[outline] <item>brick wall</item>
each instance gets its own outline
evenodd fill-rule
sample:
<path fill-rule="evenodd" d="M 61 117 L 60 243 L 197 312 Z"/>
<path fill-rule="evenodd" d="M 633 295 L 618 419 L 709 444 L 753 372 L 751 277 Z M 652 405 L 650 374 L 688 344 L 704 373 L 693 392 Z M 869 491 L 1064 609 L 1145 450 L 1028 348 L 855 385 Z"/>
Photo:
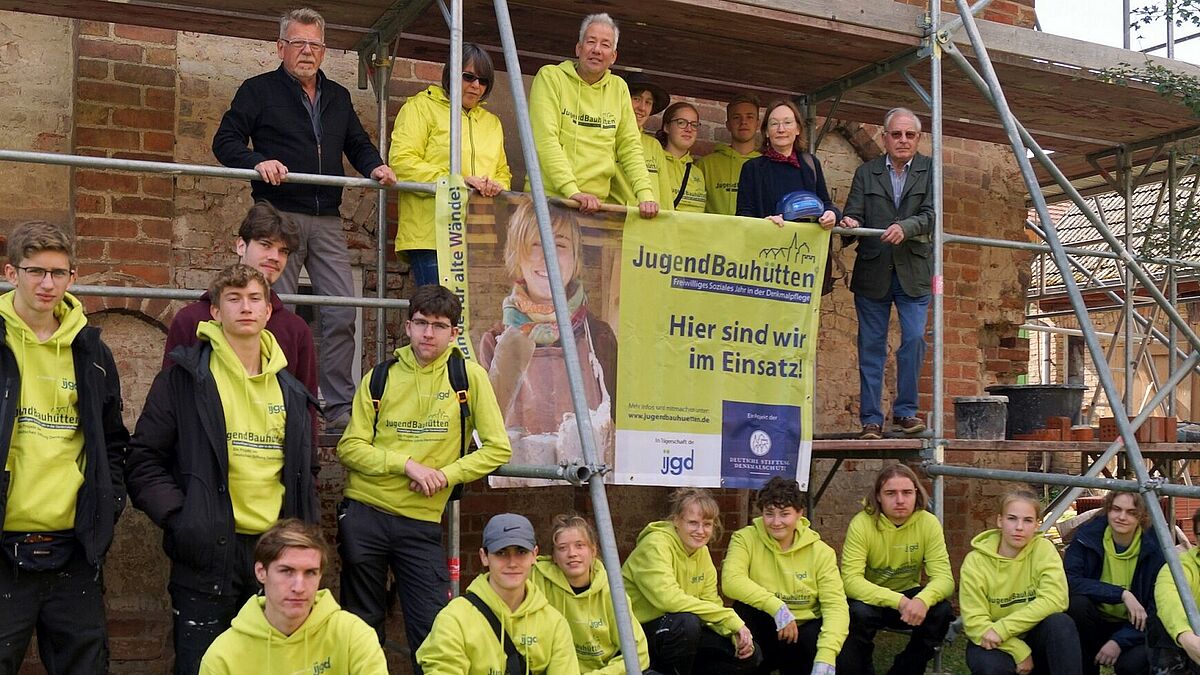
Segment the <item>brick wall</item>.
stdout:
<path fill-rule="evenodd" d="M 1025 27 L 1033 27 L 1036 20 L 1036 12 L 1034 8 L 1035 0 L 997 0 L 989 5 L 984 11 L 980 18 L 990 21 Z M 952 0 L 942 0 L 941 5 L 943 11 L 957 13 L 957 4 Z M 929 5 L 928 0 L 893 0 L 899 3 L 924 7 Z"/>

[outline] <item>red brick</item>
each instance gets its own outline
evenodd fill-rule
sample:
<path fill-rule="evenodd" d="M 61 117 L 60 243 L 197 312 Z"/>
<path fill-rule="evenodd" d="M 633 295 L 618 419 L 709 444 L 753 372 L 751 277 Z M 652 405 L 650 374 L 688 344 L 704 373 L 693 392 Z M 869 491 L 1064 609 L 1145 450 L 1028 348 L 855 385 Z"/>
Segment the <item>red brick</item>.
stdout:
<path fill-rule="evenodd" d="M 149 108 L 167 110 L 174 110 L 175 106 L 175 93 L 173 89 L 153 88 L 147 88 L 145 91 L 145 106 Z"/>
<path fill-rule="evenodd" d="M 141 178 L 141 190 L 145 195 L 150 196 L 169 198 L 173 198 L 174 194 L 174 179 L 170 177 L 159 176 L 143 175 Z"/>
<path fill-rule="evenodd" d="M 104 196 L 76 193 L 75 198 L 75 208 L 77 212 L 84 213 L 106 213 L 106 201 Z"/>
<path fill-rule="evenodd" d="M 131 127 L 140 129 L 173 130 L 174 116 L 169 111 L 127 108 L 123 108 L 113 111 L 112 123 L 117 126 Z"/>
<path fill-rule="evenodd" d="M 114 80 L 142 85 L 169 87 L 175 87 L 175 73 L 173 69 L 122 63 L 116 63 L 113 70 Z"/>
<path fill-rule="evenodd" d="M 139 88 L 126 85 L 121 85 L 108 82 L 85 81 L 77 81 L 77 93 L 79 100 L 137 106 L 141 104 L 141 92 Z"/>
<path fill-rule="evenodd" d="M 121 149 L 137 150 L 140 146 L 139 134 L 135 132 L 104 128 L 78 127 L 76 131 L 76 145 L 80 146 L 104 148 L 112 150 Z"/>
<path fill-rule="evenodd" d="M 111 114 L 114 109 L 112 106 L 99 104 L 81 102 L 76 103 L 74 111 L 74 120 L 76 125 L 87 126 L 107 126 L 111 118 Z"/>
<path fill-rule="evenodd" d="M 111 35 L 112 24 L 106 22 L 90 21 L 84 20 L 79 23 L 81 35 L 107 37 Z"/>
<path fill-rule="evenodd" d="M 173 236 L 173 226 L 171 220 L 163 220 L 147 218 L 140 220 L 141 235 L 146 238 L 160 240 L 171 240 Z"/>
<path fill-rule="evenodd" d="M 144 59 L 146 64 L 160 66 L 175 66 L 177 63 L 177 51 L 173 48 L 162 48 L 148 47 L 144 49 Z"/>
<path fill-rule="evenodd" d="M 169 266 L 165 265 L 152 265 L 122 264 L 121 271 L 126 274 L 143 279 L 148 283 L 154 285 L 167 285 L 170 281 Z"/>
<path fill-rule="evenodd" d="M 173 202 L 169 200 L 135 197 L 116 197 L 113 203 L 113 213 L 154 216 L 170 218 L 174 215 L 174 207 Z"/>
<path fill-rule="evenodd" d="M 141 63 L 143 50 L 141 46 L 101 40 L 82 38 L 79 42 L 78 51 L 79 57 L 92 57 L 132 63 Z"/>
<path fill-rule="evenodd" d="M 106 260 L 106 242 L 102 240 L 80 237 L 76 240 L 76 254 L 80 260 Z"/>
<path fill-rule="evenodd" d="M 423 80 L 429 82 L 440 82 L 442 74 L 443 66 L 439 64 L 427 62 L 415 62 L 414 67 L 414 76 L 419 80 Z"/>
<path fill-rule="evenodd" d="M 82 58 L 78 60 L 78 77 L 85 79 L 106 80 L 109 76 L 109 67 L 110 61 L 104 60 L 90 59 Z"/>
<path fill-rule="evenodd" d="M 77 235 L 81 240 L 86 237 L 95 237 L 128 240 L 138 236 L 138 224 L 134 219 L 124 218 L 78 217 L 75 222 Z"/>
<path fill-rule="evenodd" d="M 150 152 L 171 154 L 174 149 L 174 134 L 148 131 L 143 133 L 143 150 Z"/>
<path fill-rule="evenodd" d="M 176 32 L 171 30 L 120 24 L 114 24 L 114 30 L 117 37 L 143 42 L 152 42 L 163 44 L 174 45 L 176 41 Z"/>
<path fill-rule="evenodd" d="M 123 260 L 147 261 L 167 264 L 170 258 L 171 246 L 167 244 L 132 242 L 122 242 L 114 251 L 114 257 Z"/>
<path fill-rule="evenodd" d="M 119 192 L 128 194 L 137 193 L 139 184 L 138 176 L 125 173 L 120 173 L 105 171 L 76 170 L 76 183 L 78 188 L 95 191 L 108 192 Z"/>

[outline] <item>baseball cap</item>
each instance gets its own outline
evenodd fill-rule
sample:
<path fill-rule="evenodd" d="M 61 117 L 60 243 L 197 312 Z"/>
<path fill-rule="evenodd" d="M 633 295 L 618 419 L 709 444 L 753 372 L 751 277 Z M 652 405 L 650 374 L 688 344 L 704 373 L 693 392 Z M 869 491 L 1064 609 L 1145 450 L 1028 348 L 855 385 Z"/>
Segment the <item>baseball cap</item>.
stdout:
<path fill-rule="evenodd" d="M 517 546 L 532 552 L 536 547 L 535 533 L 533 527 L 528 519 L 521 515 L 512 513 L 503 513 L 492 517 L 485 526 L 483 533 L 483 548 L 490 554 L 510 546 Z"/>
<path fill-rule="evenodd" d="M 669 94 L 663 87 L 649 80 L 641 72 L 629 72 L 622 75 L 629 88 L 631 95 L 646 91 L 650 92 L 653 99 L 653 104 L 650 115 L 656 115 L 668 107 L 671 101 Z"/>
<path fill-rule="evenodd" d="M 784 220 L 794 221 L 804 218 L 819 218 L 825 211 L 824 204 L 813 192 L 805 190 L 798 190 L 789 193 L 780 200 L 776 208 L 777 212 L 781 214 Z"/>

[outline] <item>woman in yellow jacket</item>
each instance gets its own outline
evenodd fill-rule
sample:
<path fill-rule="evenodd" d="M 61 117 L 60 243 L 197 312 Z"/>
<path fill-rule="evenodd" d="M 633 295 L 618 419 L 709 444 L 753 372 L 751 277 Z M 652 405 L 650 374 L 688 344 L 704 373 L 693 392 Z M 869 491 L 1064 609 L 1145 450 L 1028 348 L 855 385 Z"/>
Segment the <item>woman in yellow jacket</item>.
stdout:
<path fill-rule="evenodd" d="M 779 670 L 780 675 L 833 675 L 838 654 L 848 633 L 849 612 L 835 553 L 810 526 L 803 514 L 805 497 L 796 481 L 776 475 L 757 494 L 757 505 L 762 515 L 733 535 L 722 568 L 722 587 L 725 595 L 734 601 L 734 609 L 745 621 L 763 652 L 763 671 Z"/>
<path fill-rule="evenodd" d="M 626 672 L 621 651 L 614 605 L 605 568 L 597 558 L 597 535 L 591 523 L 578 515 L 557 515 L 553 520 L 551 556 L 539 556 L 534 567 L 532 581 L 540 588 L 550 604 L 564 616 L 569 624 L 581 673 L 592 673 L 596 675 L 622 675 Z M 649 659 L 645 635 L 640 624 L 634 621 L 632 626 L 636 642 L 640 668 L 649 675 Z M 626 602 L 632 617 L 632 608 L 626 596 Z"/>
<path fill-rule="evenodd" d="M 966 649 L 966 660 L 972 675 L 1003 675 L 1036 673 L 1040 675 L 1081 675 L 1081 656 L 1078 633 L 1072 619 L 1065 613 L 1068 607 L 1067 583 L 1062 561 L 1054 544 L 1037 532 L 1040 505 L 1035 495 L 1026 491 L 1013 491 L 1001 497 L 997 526 L 976 536 L 960 570 L 960 609 L 969 642 Z"/>
<path fill-rule="evenodd" d="M 648 637 L 651 666 L 657 671 L 677 675 L 746 675 L 756 671 L 761 663 L 761 653 L 744 621 L 731 609 L 724 606 L 717 590 L 717 573 L 707 546 L 719 524 L 719 507 L 708 491 L 698 488 L 681 488 L 672 493 L 669 519 L 650 523 L 639 534 L 637 544 L 623 566 L 622 573 L 635 615 Z"/>
<path fill-rule="evenodd" d="M 462 104 L 462 170 L 466 184 L 484 196 L 493 197 L 511 186 L 511 174 L 505 153 L 502 125 L 498 117 L 484 109 L 483 105 L 494 84 L 493 64 L 487 52 L 473 42 L 463 45 Z M 408 99 L 398 113 L 391 138 L 388 162 L 400 181 L 433 182 L 449 173 L 450 72 L 448 63 L 443 70 L 441 86 L 433 85 Z M 435 225 L 435 200 L 432 194 L 399 192 L 399 219 L 395 249 L 407 254 L 416 285 L 440 283 L 437 269 Z"/>
<path fill-rule="evenodd" d="M 698 110 L 692 104 L 680 101 L 669 106 L 663 114 L 663 124 L 657 135 L 664 151 L 663 163 L 659 171 L 660 199 L 664 207 L 670 206 L 679 211 L 704 213 L 706 204 L 706 186 L 703 172 L 694 161 L 690 151 L 698 137 L 701 126 Z"/>

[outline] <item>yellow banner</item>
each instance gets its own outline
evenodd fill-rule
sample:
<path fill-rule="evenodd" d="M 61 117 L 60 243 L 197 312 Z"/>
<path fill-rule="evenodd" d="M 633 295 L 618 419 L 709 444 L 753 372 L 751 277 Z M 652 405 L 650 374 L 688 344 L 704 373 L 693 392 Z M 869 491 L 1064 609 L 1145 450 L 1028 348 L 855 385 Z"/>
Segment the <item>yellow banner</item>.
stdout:
<path fill-rule="evenodd" d="M 436 205 L 436 237 L 438 268 L 441 284 L 456 294 L 462 302 L 462 328 L 455 342 L 466 359 L 473 359 L 469 328 L 469 307 L 466 226 L 469 190 L 460 174 L 440 178 L 437 184 Z"/>

